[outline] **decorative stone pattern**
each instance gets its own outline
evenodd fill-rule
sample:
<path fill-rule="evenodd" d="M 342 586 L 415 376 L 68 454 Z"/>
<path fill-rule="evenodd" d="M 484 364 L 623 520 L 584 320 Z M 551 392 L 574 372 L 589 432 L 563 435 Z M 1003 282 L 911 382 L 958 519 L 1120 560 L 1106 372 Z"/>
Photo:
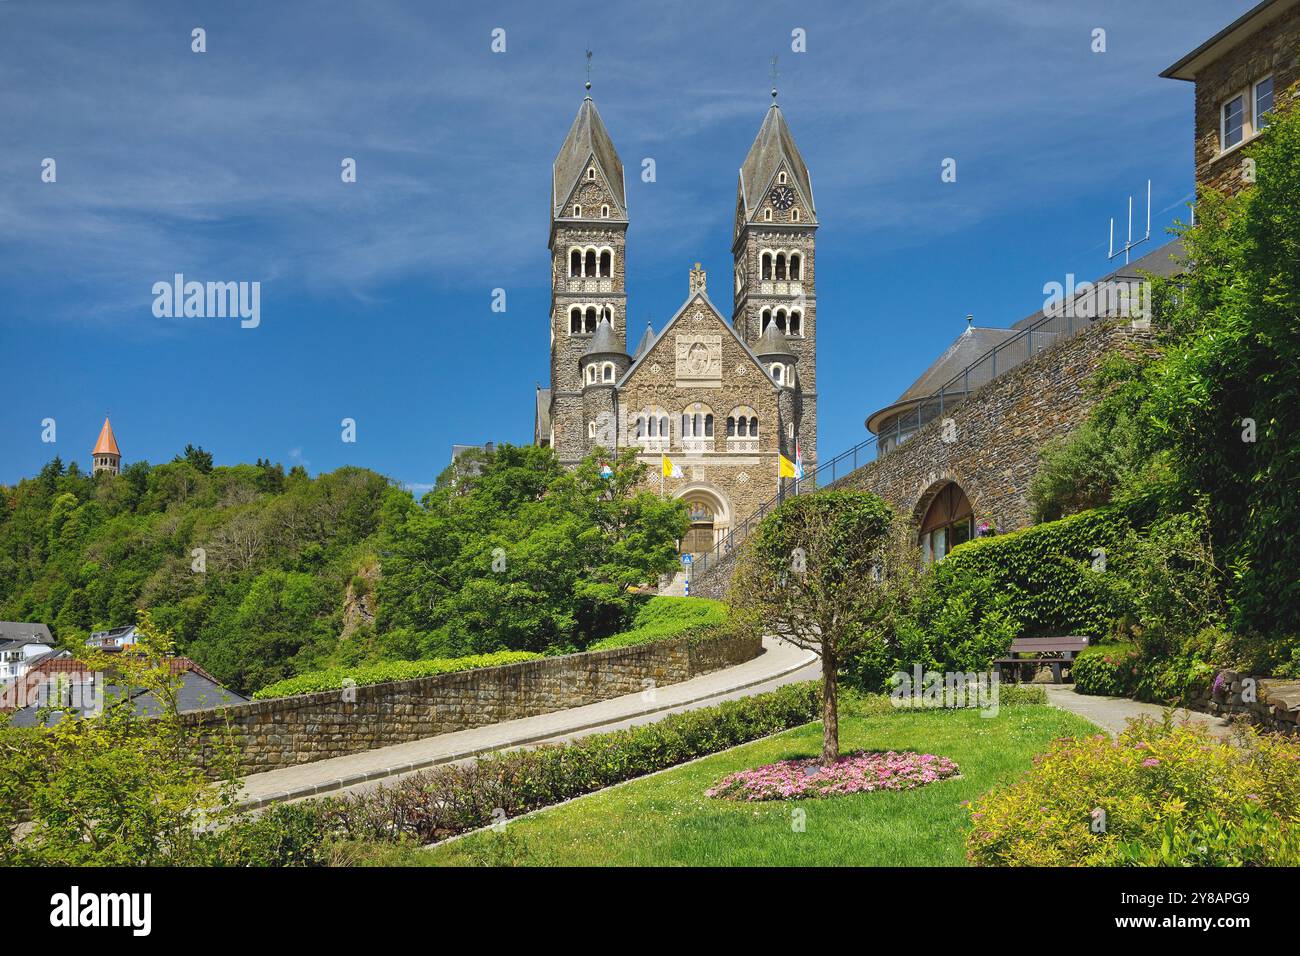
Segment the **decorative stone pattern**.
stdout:
<path fill-rule="evenodd" d="M 1300 680 L 1293 680 L 1248 676 L 1232 670 L 1220 670 L 1212 682 L 1189 701 L 1189 708 L 1227 717 L 1240 718 L 1266 731 L 1274 731 L 1289 734 L 1300 734 Z M 1243 693 L 1253 680 L 1253 694 Z M 1254 700 L 1242 699 L 1249 696 Z"/>
<path fill-rule="evenodd" d="M 551 658 L 416 679 L 352 688 L 353 702 L 345 701 L 343 690 L 258 701 L 182 714 L 181 718 L 189 727 L 220 732 L 228 725 L 234 733 L 240 757 L 240 773 L 249 774 L 350 754 L 489 724 L 557 711 L 643 691 L 649 686 L 670 684 L 755 658 L 762 652 L 761 638 L 730 636 L 706 641 L 677 640 Z"/>
<path fill-rule="evenodd" d="M 1196 77 L 1194 157 L 1197 187 L 1211 187 L 1235 194 L 1248 184 L 1243 178 L 1245 154 L 1240 146 L 1223 153 L 1220 147 L 1220 112 L 1223 102 L 1244 91 L 1248 102 L 1253 83 L 1271 74 L 1274 80 L 1275 105 L 1281 109 L 1294 102 L 1294 91 L 1289 90 L 1300 78 L 1300 8 L 1294 8 L 1274 23 L 1253 34 L 1217 61 L 1205 67 Z"/>

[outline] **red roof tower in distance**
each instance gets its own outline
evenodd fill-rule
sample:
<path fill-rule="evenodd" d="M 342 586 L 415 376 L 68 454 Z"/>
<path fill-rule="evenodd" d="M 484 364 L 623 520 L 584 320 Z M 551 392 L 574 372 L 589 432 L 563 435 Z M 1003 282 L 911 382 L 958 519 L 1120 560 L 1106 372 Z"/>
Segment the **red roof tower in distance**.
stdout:
<path fill-rule="evenodd" d="M 92 453 L 92 474 L 106 472 L 115 475 L 120 473 L 121 454 L 109 420 L 106 416 L 99 436 Z"/>

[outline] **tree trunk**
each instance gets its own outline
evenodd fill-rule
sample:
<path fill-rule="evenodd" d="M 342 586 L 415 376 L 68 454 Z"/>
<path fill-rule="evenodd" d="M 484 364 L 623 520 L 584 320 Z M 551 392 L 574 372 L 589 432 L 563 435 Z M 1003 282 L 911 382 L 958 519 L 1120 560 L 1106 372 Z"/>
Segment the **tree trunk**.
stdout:
<path fill-rule="evenodd" d="M 823 735 L 822 764 L 827 765 L 833 764 L 839 757 L 839 742 L 837 700 L 837 661 L 834 654 L 823 644 L 822 650 L 823 692 Z"/>

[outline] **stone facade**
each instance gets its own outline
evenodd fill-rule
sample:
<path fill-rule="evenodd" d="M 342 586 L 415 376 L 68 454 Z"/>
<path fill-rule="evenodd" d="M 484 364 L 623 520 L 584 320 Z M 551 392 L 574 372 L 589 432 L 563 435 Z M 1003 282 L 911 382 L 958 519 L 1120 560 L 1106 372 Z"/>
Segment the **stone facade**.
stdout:
<path fill-rule="evenodd" d="M 1256 134 L 1251 99 L 1254 84 L 1265 77 L 1272 76 L 1275 105 L 1283 108 L 1294 102 L 1294 87 L 1300 77 L 1300 5 L 1261 28 L 1247 33 L 1225 51 L 1203 65 L 1189 67 L 1187 72 L 1165 73 L 1195 80 L 1195 113 L 1194 158 L 1197 185 L 1235 193 L 1248 185 L 1244 149 Z M 1245 93 L 1244 128 L 1243 142 L 1224 150 L 1221 139 L 1221 110 L 1226 101 Z"/>
<path fill-rule="evenodd" d="M 1112 351 L 1147 348 L 1152 344 L 1154 333 L 1125 321 L 1100 322 L 1044 350 L 979 389 L 949 415 L 930 422 L 895 450 L 849 474 L 834 486 L 869 490 L 881 496 L 899 513 L 919 522 L 933 495 L 949 482 L 957 482 L 971 503 L 977 525 L 983 522 L 1007 532 L 1032 524 L 1029 485 L 1038 465 L 1039 452 L 1047 443 L 1076 429 L 1086 418 L 1095 400 L 1089 385 L 1103 358 Z"/>
<path fill-rule="evenodd" d="M 636 448 L 649 468 L 645 488 L 687 501 L 694 527 L 682 550 L 704 551 L 778 491 L 778 454 L 812 467 L 816 460 L 816 355 L 815 234 L 818 224 L 807 171 L 777 105 L 771 107 L 741 171 L 733 246 L 735 281 L 731 322 L 708 300 L 706 275 L 696 262 L 685 304 L 660 332 L 628 354 L 628 308 L 625 288 L 627 215 L 621 161 L 590 97 L 586 98 L 558 155 L 553 169 L 552 280 L 550 390 L 540 393 L 536 437 L 570 467 L 595 449 Z M 661 477 L 661 462 L 667 454 L 681 477 Z M 762 340 L 765 324 L 774 323 L 784 338 Z M 763 355 L 763 348 L 779 346 L 779 354 Z M 610 252 L 608 268 L 600 253 Z"/>
<path fill-rule="evenodd" d="M 352 688 L 353 701 L 345 701 L 343 690 L 258 701 L 180 715 L 188 727 L 221 732 L 228 726 L 234 734 L 240 758 L 240 773 L 248 774 L 317 761 L 494 723 L 558 711 L 645 690 L 649 686 L 671 684 L 755 658 L 763 651 L 760 638 L 732 636 L 704 641 L 682 639 L 551 658 L 416 679 Z"/>

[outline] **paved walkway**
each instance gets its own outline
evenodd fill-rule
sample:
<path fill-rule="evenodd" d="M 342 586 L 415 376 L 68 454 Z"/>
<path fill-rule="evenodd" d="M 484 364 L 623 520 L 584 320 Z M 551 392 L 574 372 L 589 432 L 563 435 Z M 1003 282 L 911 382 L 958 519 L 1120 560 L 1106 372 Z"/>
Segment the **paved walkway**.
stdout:
<path fill-rule="evenodd" d="M 700 708 L 773 689 L 785 684 L 820 676 L 819 662 L 815 655 L 772 638 L 764 638 L 764 653 L 748 662 L 656 689 L 652 701 L 637 693 L 575 708 L 486 726 L 244 777 L 239 803 L 247 809 L 339 791 L 360 792 L 430 766 L 469 759 L 490 752 L 543 743 L 571 741 L 590 734 L 653 722 L 671 713 Z"/>
<path fill-rule="evenodd" d="M 1159 723 L 1166 708 L 1159 705 L 1140 702 L 1127 698 L 1078 694 L 1072 684 L 1044 684 L 1049 702 L 1053 705 L 1084 717 L 1114 736 L 1124 729 L 1129 719 L 1146 715 Z M 1232 734 L 1232 726 L 1218 716 L 1179 708 L 1175 713 L 1175 720 L 1204 725 L 1216 736 L 1226 738 Z"/>

